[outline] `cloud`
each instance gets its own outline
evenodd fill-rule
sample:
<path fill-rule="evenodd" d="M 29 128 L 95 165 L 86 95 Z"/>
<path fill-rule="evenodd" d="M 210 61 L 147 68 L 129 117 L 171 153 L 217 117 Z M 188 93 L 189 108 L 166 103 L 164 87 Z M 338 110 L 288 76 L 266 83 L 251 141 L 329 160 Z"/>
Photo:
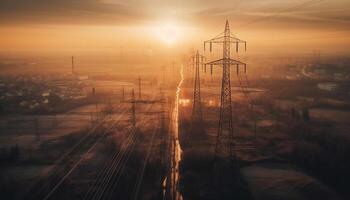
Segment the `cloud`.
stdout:
<path fill-rule="evenodd" d="M 273 0 L 222 0 L 218 1 L 206 0 L 176 0 L 171 1 L 157 0 L 46 0 L 0 0 L 0 24 L 12 25 L 25 24 L 68 24 L 91 25 L 126 25 L 142 23 L 155 20 L 160 20 L 169 16 L 191 23 L 195 26 L 207 28 L 217 26 L 218 23 L 227 19 L 231 20 L 234 25 L 242 25 L 249 24 L 249 28 L 261 27 L 266 28 L 276 28 L 282 25 L 291 27 L 295 26 L 309 28 L 306 26 L 338 27 L 346 28 L 350 17 L 350 11 L 347 0 L 321 1 L 297 1 L 291 0 L 287 1 Z M 298 9 L 290 10 L 287 9 L 295 7 Z M 262 21 L 261 18 L 267 18 Z"/>
<path fill-rule="evenodd" d="M 77 23 L 81 24 L 108 23 L 117 23 L 117 24 L 146 19 L 147 15 L 143 10 L 135 6 L 119 3 L 110 3 L 105 1 L 95 0 L 0 0 L 0 23 L 5 24 L 30 23 L 35 23 L 72 24 Z"/>

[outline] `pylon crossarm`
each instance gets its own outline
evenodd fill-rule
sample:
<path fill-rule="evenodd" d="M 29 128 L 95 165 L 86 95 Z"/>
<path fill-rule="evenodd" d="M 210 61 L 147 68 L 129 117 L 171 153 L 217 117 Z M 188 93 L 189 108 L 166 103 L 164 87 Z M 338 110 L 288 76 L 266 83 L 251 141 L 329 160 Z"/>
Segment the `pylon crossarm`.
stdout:
<path fill-rule="evenodd" d="M 210 53 L 212 50 L 212 44 L 215 43 L 223 43 L 225 38 L 224 36 L 219 36 L 217 37 L 216 37 L 212 39 L 206 41 L 205 40 L 203 44 L 204 50 L 205 52 L 206 50 L 206 44 L 209 43 L 210 47 Z"/>
<path fill-rule="evenodd" d="M 209 40 L 205 41 L 206 42 L 213 40 L 215 40 L 219 38 L 223 38 L 223 37 L 225 34 L 225 32 L 221 32 L 221 33 Z"/>
<path fill-rule="evenodd" d="M 216 60 L 211 62 L 205 63 L 205 65 L 223 65 L 224 61 L 224 59 L 218 59 L 220 60 Z M 229 59 L 229 64 L 232 65 L 245 65 L 243 66 L 247 65 L 244 63 L 233 59 Z"/>
<path fill-rule="evenodd" d="M 245 51 L 247 48 L 247 42 L 240 39 L 232 36 L 231 35 L 226 37 L 224 36 L 223 36 L 216 38 L 210 40 L 204 41 L 203 48 L 204 46 L 204 51 L 206 51 L 206 44 L 209 43 L 210 51 L 211 52 L 212 52 L 212 48 L 213 44 L 222 44 L 227 42 L 231 44 L 235 44 L 236 46 L 236 52 L 238 52 L 238 48 L 239 44 L 244 44 Z"/>
<path fill-rule="evenodd" d="M 203 42 L 206 44 L 207 43 L 223 43 L 224 42 L 224 38 L 226 37 L 222 36 L 220 37 L 214 38 Z"/>
<path fill-rule="evenodd" d="M 206 63 L 204 64 L 207 65 L 222 65 L 223 63 L 223 59 L 220 59 Z"/>
<path fill-rule="evenodd" d="M 205 60 L 207 58 L 204 56 L 199 54 L 199 59 L 200 57 L 199 64 L 206 64 L 201 60 Z M 195 59 L 196 61 L 196 56 L 192 56 L 191 58 L 190 56 L 190 64 L 192 65 L 196 63 Z"/>
<path fill-rule="evenodd" d="M 247 42 L 238 38 L 232 34 L 230 36 L 230 43 L 235 43 L 236 45 L 236 52 L 238 52 L 238 49 L 239 43 L 244 44 L 244 48 L 246 52 L 247 48 Z"/>
<path fill-rule="evenodd" d="M 232 59 L 230 59 L 230 65 L 241 65 L 246 66 L 246 63 L 244 63 L 240 61 Z"/>
<path fill-rule="evenodd" d="M 214 38 L 203 42 L 205 43 L 203 44 L 212 43 L 223 43 L 225 38 L 225 36 L 221 36 L 221 37 Z M 231 38 L 230 39 L 230 43 L 246 43 L 246 41 L 240 39 L 234 36 L 231 35 L 227 37 Z"/>
<path fill-rule="evenodd" d="M 246 41 L 240 39 L 231 33 L 230 36 L 231 39 L 235 40 L 235 43 L 237 41 L 241 43 L 246 43 Z"/>

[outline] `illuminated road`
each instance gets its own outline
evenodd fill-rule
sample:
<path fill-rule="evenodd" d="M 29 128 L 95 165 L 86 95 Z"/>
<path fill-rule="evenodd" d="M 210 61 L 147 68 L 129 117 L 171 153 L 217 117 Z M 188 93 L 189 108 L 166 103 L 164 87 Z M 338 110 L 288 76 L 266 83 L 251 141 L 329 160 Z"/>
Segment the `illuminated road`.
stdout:
<path fill-rule="evenodd" d="M 171 165 L 171 185 L 172 195 L 174 200 L 181 200 L 183 199 L 180 191 L 178 187 L 179 185 L 180 174 L 179 170 L 181 159 L 182 150 L 181 147 L 179 140 L 178 122 L 178 118 L 179 108 L 178 109 L 181 87 L 184 79 L 183 72 L 183 67 L 181 64 L 180 73 L 180 80 L 177 87 L 175 99 L 174 108 L 172 114 L 172 131 L 173 135 L 172 142 L 172 147 L 173 157 Z"/>

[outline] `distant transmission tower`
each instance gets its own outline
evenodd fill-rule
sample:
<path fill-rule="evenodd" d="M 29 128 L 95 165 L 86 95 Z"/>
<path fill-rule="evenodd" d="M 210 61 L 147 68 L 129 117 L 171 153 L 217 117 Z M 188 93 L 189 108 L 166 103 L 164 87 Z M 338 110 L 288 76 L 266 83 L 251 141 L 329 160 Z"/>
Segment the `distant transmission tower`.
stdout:
<path fill-rule="evenodd" d="M 74 56 L 72 56 L 71 59 L 71 73 L 74 74 L 75 74 L 74 67 Z"/>
<path fill-rule="evenodd" d="M 141 77 L 139 77 L 138 80 L 138 85 L 139 89 L 138 87 L 139 91 L 138 90 L 139 95 L 138 93 L 139 98 L 137 99 L 141 100 Z"/>
<path fill-rule="evenodd" d="M 221 88 L 221 93 L 220 116 L 218 130 L 216 145 L 215 150 L 215 156 L 223 158 L 234 158 L 234 150 L 233 137 L 234 135 L 232 117 L 231 87 L 230 72 L 230 66 L 235 64 L 238 75 L 240 65 L 243 65 L 246 71 L 246 64 L 236 60 L 230 58 L 230 50 L 231 44 L 236 44 L 236 52 L 238 52 L 239 43 L 244 43 L 246 50 L 246 42 L 237 38 L 233 35 L 230 32 L 229 24 L 227 19 L 224 32 L 212 39 L 208 40 L 204 42 L 204 51 L 207 43 L 211 44 L 210 45 L 210 53 L 212 50 L 212 43 L 223 43 L 223 58 L 207 63 L 212 69 L 213 65 L 219 65 L 223 67 L 222 81 Z"/>
<path fill-rule="evenodd" d="M 200 55 L 198 51 L 197 52 L 192 58 L 194 62 L 195 66 L 195 78 L 194 85 L 193 102 L 192 115 L 191 117 L 192 125 L 197 124 L 197 125 L 201 123 L 203 121 L 202 112 L 201 101 L 200 82 L 200 77 L 199 68 L 200 64 L 203 64 L 203 60 L 204 56 Z"/>

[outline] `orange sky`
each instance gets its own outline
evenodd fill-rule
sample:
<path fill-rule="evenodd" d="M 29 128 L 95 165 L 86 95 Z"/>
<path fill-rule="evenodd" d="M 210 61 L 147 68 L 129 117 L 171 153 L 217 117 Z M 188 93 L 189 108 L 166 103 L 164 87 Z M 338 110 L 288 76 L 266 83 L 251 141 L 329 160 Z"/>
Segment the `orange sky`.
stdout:
<path fill-rule="evenodd" d="M 77 54 L 121 54 L 121 50 L 128 55 L 144 55 L 177 53 L 182 54 L 188 52 L 192 48 L 202 48 L 202 41 L 213 37 L 224 30 L 225 19 L 229 19 L 232 31 L 239 37 L 248 41 L 249 53 L 305 53 L 317 51 L 329 54 L 342 54 L 347 53 L 350 42 L 350 0 L 216 0 L 179 0 L 175 1 L 153 0 L 142 1 L 138 0 L 35 0 L 31 1 L 23 0 L 0 0 L 0 53 L 21 54 L 62 54 L 66 55 Z"/>

